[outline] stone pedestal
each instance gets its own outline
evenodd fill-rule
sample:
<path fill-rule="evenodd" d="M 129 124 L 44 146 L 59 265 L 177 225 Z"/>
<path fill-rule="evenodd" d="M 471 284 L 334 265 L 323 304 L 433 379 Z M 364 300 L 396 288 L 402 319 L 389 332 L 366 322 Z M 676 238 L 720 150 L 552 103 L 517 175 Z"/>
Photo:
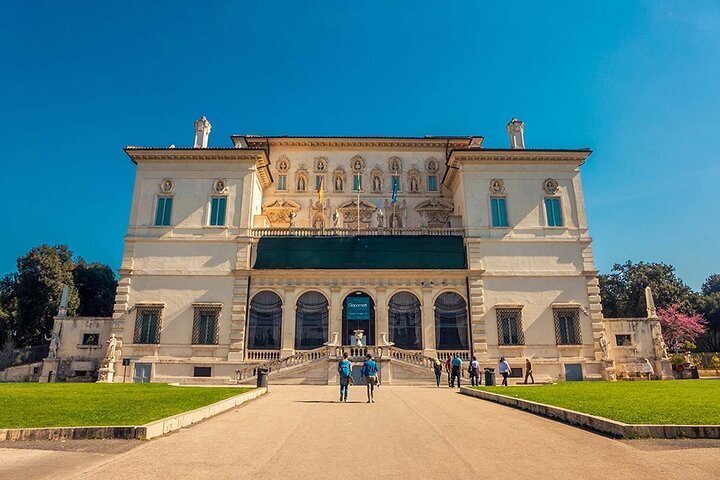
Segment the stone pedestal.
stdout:
<path fill-rule="evenodd" d="M 672 380 L 675 378 L 673 374 L 672 367 L 669 359 L 663 359 L 654 361 L 655 367 L 655 373 L 660 379 L 665 380 Z"/>
<path fill-rule="evenodd" d="M 111 363 L 106 366 L 99 369 L 98 372 L 98 379 L 97 383 L 112 383 L 114 378 L 114 365 Z"/>
<path fill-rule="evenodd" d="M 59 360 L 56 358 L 44 358 L 43 361 L 43 366 L 41 374 L 39 379 L 39 383 L 45 383 L 52 382 L 56 381 L 59 364 Z"/>

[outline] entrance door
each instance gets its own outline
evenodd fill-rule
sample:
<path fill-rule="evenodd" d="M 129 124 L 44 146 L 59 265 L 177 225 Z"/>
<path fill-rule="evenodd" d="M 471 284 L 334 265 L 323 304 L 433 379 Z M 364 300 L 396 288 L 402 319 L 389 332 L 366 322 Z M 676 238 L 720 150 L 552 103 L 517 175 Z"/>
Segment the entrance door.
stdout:
<path fill-rule="evenodd" d="M 134 366 L 133 383 L 150 383 L 152 365 L 145 363 L 136 363 Z"/>
<path fill-rule="evenodd" d="M 343 302 L 342 319 L 342 336 L 341 340 L 344 345 L 355 345 L 354 335 L 356 330 L 363 330 L 363 345 L 375 345 L 375 307 L 373 299 L 366 293 L 361 291 L 357 291 L 346 296 Z"/>
<path fill-rule="evenodd" d="M 565 364 L 565 373 L 566 381 L 583 381 L 582 365 L 580 364 Z"/>

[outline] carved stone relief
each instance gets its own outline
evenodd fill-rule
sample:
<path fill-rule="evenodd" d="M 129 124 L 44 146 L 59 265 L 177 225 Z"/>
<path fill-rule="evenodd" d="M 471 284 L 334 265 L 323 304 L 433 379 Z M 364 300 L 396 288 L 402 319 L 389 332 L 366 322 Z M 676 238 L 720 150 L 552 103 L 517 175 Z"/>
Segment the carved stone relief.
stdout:
<path fill-rule="evenodd" d="M 420 203 L 416 206 L 416 210 L 420 216 L 422 225 L 431 228 L 438 228 L 447 227 L 449 224 L 449 219 L 454 209 L 453 204 L 436 198 L 432 198 Z"/>
<path fill-rule="evenodd" d="M 276 200 L 263 206 L 262 210 L 272 228 L 288 228 L 291 222 L 290 217 L 291 212 L 297 213 L 300 209 L 300 205 L 290 200 Z"/>

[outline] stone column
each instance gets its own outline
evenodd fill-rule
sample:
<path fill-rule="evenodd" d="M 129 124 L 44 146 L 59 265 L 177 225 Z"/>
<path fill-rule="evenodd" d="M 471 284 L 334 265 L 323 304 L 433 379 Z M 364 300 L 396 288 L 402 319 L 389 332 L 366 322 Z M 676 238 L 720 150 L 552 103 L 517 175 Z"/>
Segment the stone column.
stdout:
<path fill-rule="evenodd" d="M 382 333 L 386 333 L 389 340 L 390 333 L 389 330 L 387 304 L 388 300 L 387 295 L 387 289 L 384 287 L 377 287 L 375 294 L 375 344 L 376 346 L 380 345 Z"/>
<path fill-rule="evenodd" d="M 422 291 L 421 306 L 423 354 L 430 357 L 434 358 L 437 356 L 435 323 L 433 297 L 433 286 L 423 286 Z"/>
<path fill-rule="evenodd" d="M 472 274 L 469 276 L 470 292 L 470 297 L 468 301 L 469 318 L 471 335 L 470 341 L 472 345 L 472 351 L 479 361 L 487 361 L 489 357 L 486 332 L 483 281 L 479 274 Z"/>
<path fill-rule="evenodd" d="M 296 312 L 295 293 L 295 288 L 286 288 L 284 292 L 281 337 L 281 348 L 280 357 L 283 358 L 288 357 L 294 354 L 295 332 L 295 316 Z"/>
<path fill-rule="evenodd" d="M 328 341 L 332 341 L 334 332 L 339 332 L 339 341 L 341 345 L 345 343 L 342 334 L 342 302 L 343 300 L 340 296 L 340 291 L 339 287 L 331 287 L 329 302 Z"/>

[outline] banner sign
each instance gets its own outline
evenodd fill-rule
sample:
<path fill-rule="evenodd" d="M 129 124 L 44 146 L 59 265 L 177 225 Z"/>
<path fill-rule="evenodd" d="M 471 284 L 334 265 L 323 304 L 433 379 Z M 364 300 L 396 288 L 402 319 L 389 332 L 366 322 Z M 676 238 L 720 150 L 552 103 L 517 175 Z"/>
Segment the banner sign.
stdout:
<path fill-rule="evenodd" d="M 349 320 L 370 320 L 370 297 L 350 297 L 346 299 L 346 318 Z"/>

